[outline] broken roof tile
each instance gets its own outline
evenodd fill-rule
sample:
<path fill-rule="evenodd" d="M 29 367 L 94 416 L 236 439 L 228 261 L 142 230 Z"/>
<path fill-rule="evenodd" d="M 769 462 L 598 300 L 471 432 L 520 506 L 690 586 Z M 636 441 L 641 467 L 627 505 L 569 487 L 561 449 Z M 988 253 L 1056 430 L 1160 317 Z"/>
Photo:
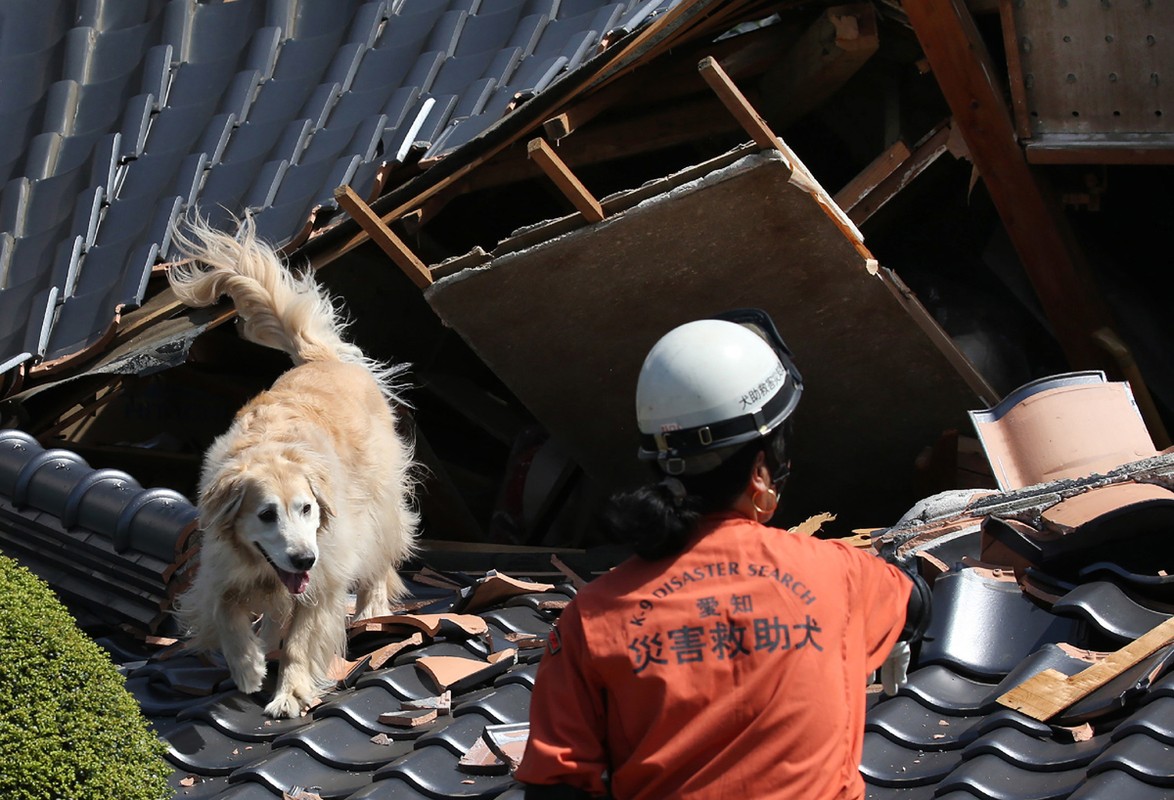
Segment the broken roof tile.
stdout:
<path fill-rule="evenodd" d="M 1155 455 L 1156 451 L 1127 383 L 1107 381 L 1102 371 L 1068 373 L 1032 381 L 1007 395 L 1000 403 L 984 411 L 971 411 L 971 417 L 1000 486 L 1005 491 L 1065 478 L 1083 477 Z"/>

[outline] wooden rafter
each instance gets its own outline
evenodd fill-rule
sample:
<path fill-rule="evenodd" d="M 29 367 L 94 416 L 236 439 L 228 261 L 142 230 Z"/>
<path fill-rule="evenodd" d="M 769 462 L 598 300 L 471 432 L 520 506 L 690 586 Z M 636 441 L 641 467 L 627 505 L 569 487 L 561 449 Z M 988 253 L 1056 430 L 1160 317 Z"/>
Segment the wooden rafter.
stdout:
<path fill-rule="evenodd" d="M 582 215 L 589 222 L 600 222 L 605 218 L 600 204 L 559 157 L 545 140 L 537 138 L 530 141 L 528 145 L 528 154 L 555 184 L 561 192 Z"/>
<path fill-rule="evenodd" d="M 937 126 L 911 149 L 900 140 L 883 153 L 859 175 L 835 195 L 835 200 L 855 224 L 861 225 L 914 180 L 948 150 L 952 127 L 947 120 Z"/>
<path fill-rule="evenodd" d="M 335 191 L 335 197 L 341 207 L 356 220 L 366 233 L 419 288 L 425 289 L 434 281 L 428 269 L 390 228 L 372 210 L 349 186 L 343 186 Z"/>

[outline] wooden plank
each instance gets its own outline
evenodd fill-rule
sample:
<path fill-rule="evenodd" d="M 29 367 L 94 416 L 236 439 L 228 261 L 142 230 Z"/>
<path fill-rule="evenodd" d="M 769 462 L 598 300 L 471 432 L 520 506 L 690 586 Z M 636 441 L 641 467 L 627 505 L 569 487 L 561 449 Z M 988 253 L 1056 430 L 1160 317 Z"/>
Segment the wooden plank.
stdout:
<path fill-rule="evenodd" d="M 1174 134 L 1143 133 L 1139 134 L 1049 134 L 1036 136 L 1025 143 L 1026 159 L 1033 164 L 1072 164 L 1165 165 L 1174 164 Z"/>
<path fill-rule="evenodd" d="M 844 209 L 855 224 L 861 225 L 921 174 L 949 149 L 949 141 L 953 130 L 947 120 L 938 126 L 917 143 L 907 159 L 870 191 L 849 209 Z"/>
<path fill-rule="evenodd" d="M 1174 3 L 1101 3 L 1011 2 L 1008 9 L 1014 38 L 1007 46 L 1009 65 L 1018 62 L 1019 71 L 1011 71 L 1012 93 L 1023 92 L 1031 136 L 1050 134 L 1174 133 L 1174 121 L 1167 112 L 1174 103 L 1174 90 L 1167 79 L 1174 66 L 1174 57 L 1165 36 L 1174 25 Z"/>
<path fill-rule="evenodd" d="M 851 210 L 883 181 L 899 169 L 912 154 L 907 144 L 903 140 L 899 140 L 884 151 L 832 197 L 840 207 L 851 216 Z"/>
<path fill-rule="evenodd" d="M 762 113 L 776 130 L 782 130 L 823 103 L 846 83 L 879 49 L 875 8 L 867 2 L 828 8 L 805 32 L 779 62 L 766 71 L 760 83 Z"/>
<path fill-rule="evenodd" d="M 1007 61 L 1008 80 L 1016 131 L 1019 137 L 1025 139 L 1031 137 L 1031 127 L 1026 96 L 1023 69 L 1013 11 L 1011 5 L 1013 0 L 998 0 L 1001 28 L 1003 35 L 1005 56 Z M 972 14 L 975 9 L 971 6 Z"/>
<path fill-rule="evenodd" d="M 335 190 L 335 197 L 339 204 L 363 229 L 367 234 L 415 284 L 418 288 L 423 289 L 431 285 L 433 280 L 428 268 L 417 258 L 403 242 L 365 202 L 348 186 L 342 186 Z"/>
<path fill-rule="evenodd" d="M 700 73 L 738 123 L 758 146 L 765 149 L 781 149 L 779 141 L 767 123 L 752 106 L 743 94 L 716 61 L 710 56 L 701 61 L 698 67 Z"/>
<path fill-rule="evenodd" d="M 529 142 L 527 150 L 530 158 L 535 161 L 547 176 L 553 181 L 560 191 L 583 216 L 589 222 L 601 222 L 604 218 L 604 213 L 599 203 L 559 157 L 545 140 L 538 137 Z"/>
<path fill-rule="evenodd" d="M 1073 367 L 1102 367 L 1105 358 L 1092 341 L 1092 332 L 1108 324 L 1109 313 L 1093 288 L 1093 284 L 1054 198 L 1047 193 L 1023 157 L 1001 89 L 993 83 L 995 68 L 973 20 L 961 0 L 907 0 L 903 5 L 980 174 L 1062 349 Z"/>
<path fill-rule="evenodd" d="M 1174 641 L 1174 616 L 1156 626 L 1138 639 L 1111 654 L 1104 660 L 1092 665 L 1073 676 L 1067 676 L 1055 670 L 1044 670 L 996 699 L 1001 704 L 1044 722 L 1077 702 L 1125 671 Z"/>

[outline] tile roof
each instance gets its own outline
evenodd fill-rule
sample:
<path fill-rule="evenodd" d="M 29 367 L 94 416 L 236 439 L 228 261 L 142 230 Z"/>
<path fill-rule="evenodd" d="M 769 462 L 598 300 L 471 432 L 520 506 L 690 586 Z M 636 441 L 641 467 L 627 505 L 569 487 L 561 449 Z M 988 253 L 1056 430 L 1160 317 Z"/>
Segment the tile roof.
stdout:
<path fill-rule="evenodd" d="M 344 183 L 366 198 L 378 194 L 388 170 L 410 156 L 440 159 L 475 137 L 524 100 L 594 55 L 604 37 L 634 29 L 675 4 L 672 0 L 445 0 L 262 0 L 101 3 L 55 4 L 16 0 L 0 6 L 0 111 L 6 120 L 0 144 L 0 376 L 20 365 L 65 361 L 104 340 L 121 311 L 142 303 L 153 266 L 170 254 L 169 225 L 190 206 L 217 220 L 252 209 L 261 235 L 281 247 L 302 233 L 318 208 L 334 209 L 333 190 Z"/>
<path fill-rule="evenodd" d="M 1075 675 L 1089 665 L 1089 648 L 1112 649 L 1170 613 L 1143 592 L 1128 596 L 1110 579 L 1083 580 L 1048 606 L 1021 589 L 1012 572 L 973 565 L 981 554 L 979 537 L 971 545 L 935 582 L 935 618 L 904 687 L 893 698 L 873 694 L 866 720 L 862 770 L 869 799 L 1000 798 L 1011 800 L 1106 797 L 1113 791 L 1129 798 L 1168 798 L 1174 791 L 1174 646 L 1166 646 L 1047 723 L 1000 704 L 999 696 L 1045 669 Z M 473 614 L 487 624 L 484 633 L 466 622 L 422 625 L 435 633 L 375 670 L 362 672 L 299 720 L 265 720 L 262 702 L 236 692 L 215 662 L 165 650 L 144 661 L 108 642 L 128 675 L 128 685 L 168 744 L 177 796 L 184 798 L 276 798 L 301 786 L 326 798 L 518 798 L 521 789 L 505 774 L 478 774 L 459 762 L 490 726 L 525 722 L 540 650 L 521 648 L 506 670 L 485 672 L 452 688 L 452 713 L 415 728 L 385 724 L 378 718 L 410 701 L 433 697 L 440 689 L 420 663 L 434 657 L 460 657 L 485 665 L 487 657 L 508 647 L 508 632 L 544 636 L 575 589 L 565 582 L 539 593 L 515 587 L 478 608 L 474 590 L 492 577 L 436 597 L 412 613 Z M 879 532 L 878 543 L 911 542 L 939 517 Z M 1124 475 L 1174 477 L 1174 456 L 1161 456 L 1153 463 L 1126 466 Z M 352 657 L 405 635 L 406 628 L 352 638 Z M 1021 502 L 1021 498 L 1000 495 L 983 498 L 988 508 Z M 1097 577 L 1116 576 L 1112 570 L 1099 570 Z"/>
<path fill-rule="evenodd" d="M 349 673 L 337 689 L 300 719 L 273 721 L 263 716 L 263 702 L 236 691 L 219 659 L 141 645 L 144 633 L 158 629 L 170 583 L 190 555 L 195 511 L 173 492 L 143 489 L 122 472 L 90 469 L 75 453 L 43 449 L 25 433 L 0 431 L 0 543 L 47 578 L 68 599 L 81 600 L 107 633 L 101 640 L 127 675 L 127 687 L 167 743 L 177 797 L 274 799 L 303 787 L 330 798 L 520 797 L 507 771 L 461 766 L 460 761 L 491 725 L 525 723 L 542 639 L 575 591 L 572 583 L 534 583 L 483 570 L 487 558 L 434 552 L 435 566 L 414 572 L 413 624 L 367 623 L 351 629 Z M 871 696 L 861 771 L 871 798 L 1033 798 L 1170 797 L 1174 791 L 1174 645 L 1159 647 L 1045 723 L 999 702 L 1005 693 L 1048 669 L 1067 677 L 1171 617 L 1169 566 L 1174 560 L 1168 502 L 1135 500 L 1174 489 L 1174 454 L 1166 453 L 1095 474 L 1011 490 L 950 492 L 923 500 L 893 527 L 873 534 L 876 548 L 893 556 L 918 559 L 934 583 L 935 619 L 914 658 L 908 681 L 894 697 Z M 446 688 L 452 693 L 452 713 L 414 728 L 382 716 Z M 1045 547 L 1008 549 L 1001 524 L 1029 543 L 1068 542 L 1069 560 L 1048 559 Z M 439 679 L 455 659 L 467 660 L 470 668 Z M 1016 564 L 997 561 L 1010 553 Z"/>
<path fill-rule="evenodd" d="M 1004 798 L 1011 800 L 1055 798 L 1174 797 L 1174 740 L 1167 730 L 1174 720 L 1174 644 L 1161 648 L 1044 723 L 998 702 L 1001 695 L 1048 668 L 1068 677 L 1086 669 L 1098 654 L 1115 650 L 1172 617 L 1163 579 L 1165 567 L 1174 562 L 1174 546 L 1154 535 L 1156 525 L 1168 531 L 1168 520 L 1154 518 L 1147 508 L 1107 504 L 1058 536 L 1073 539 L 1073 564 L 1102 541 L 1084 531 L 1104 530 L 1105 519 L 1115 520 L 1108 560 L 1060 574 L 1049 574 L 1047 561 L 1025 561 L 1017 567 L 993 565 L 989 520 L 1014 520 L 1021 535 L 1046 538 L 1049 512 L 1074 497 L 1085 497 L 1109 487 L 1161 489 L 1174 486 L 1174 453 L 1108 469 L 1107 474 L 1053 482 L 1000 493 L 953 493 L 925 503 L 897 526 L 877 534 L 878 545 L 934 565 L 934 618 L 907 682 L 894 697 L 879 697 L 868 711 L 862 768 L 870 798 Z M 1136 573 L 1108 563 L 1146 561 Z"/>
<path fill-rule="evenodd" d="M 170 597 L 195 546 L 196 510 L 186 498 L 171 489 L 144 488 L 127 473 L 111 469 L 93 469 L 73 451 L 43 448 L 32 437 L 20 431 L 0 430 L 0 548 L 48 582 L 65 600 L 80 603 L 88 617 L 109 625 L 126 625 L 144 634 L 156 632 L 165 621 Z"/>

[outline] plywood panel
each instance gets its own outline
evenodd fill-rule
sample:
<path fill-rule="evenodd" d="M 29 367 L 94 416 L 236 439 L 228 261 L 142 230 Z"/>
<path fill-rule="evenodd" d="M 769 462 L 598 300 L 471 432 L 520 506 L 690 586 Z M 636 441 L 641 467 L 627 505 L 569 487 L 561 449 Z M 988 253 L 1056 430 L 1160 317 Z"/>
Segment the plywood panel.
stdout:
<path fill-rule="evenodd" d="M 816 511 L 835 511 L 844 525 L 889 525 L 913 503 L 913 459 L 946 428 L 967 426 L 966 411 L 982 404 L 933 338 L 940 335 L 912 297 L 898 298 L 897 285 L 886 271 L 870 272 L 867 252 L 819 204 L 830 201 L 822 190 L 790 181 L 791 170 L 776 151 L 756 154 L 592 225 L 562 235 L 438 281 L 424 293 L 442 319 L 456 330 L 605 489 L 647 477 L 637 461 L 634 395 L 639 366 L 651 345 L 674 325 L 735 307 L 756 306 L 769 310 L 794 353 L 807 385 L 798 411 L 794 474 L 786 521 L 795 522 Z"/>
<path fill-rule="evenodd" d="M 1174 40 L 1174 3 L 1131 0 L 1108 2 L 1016 2 L 1010 1 L 1013 22 L 1014 50 L 1011 58 L 1013 90 L 1022 92 L 1022 105 L 1016 104 L 1020 132 L 1038 137 L 1054 134 L 1174 133 Z"/>

